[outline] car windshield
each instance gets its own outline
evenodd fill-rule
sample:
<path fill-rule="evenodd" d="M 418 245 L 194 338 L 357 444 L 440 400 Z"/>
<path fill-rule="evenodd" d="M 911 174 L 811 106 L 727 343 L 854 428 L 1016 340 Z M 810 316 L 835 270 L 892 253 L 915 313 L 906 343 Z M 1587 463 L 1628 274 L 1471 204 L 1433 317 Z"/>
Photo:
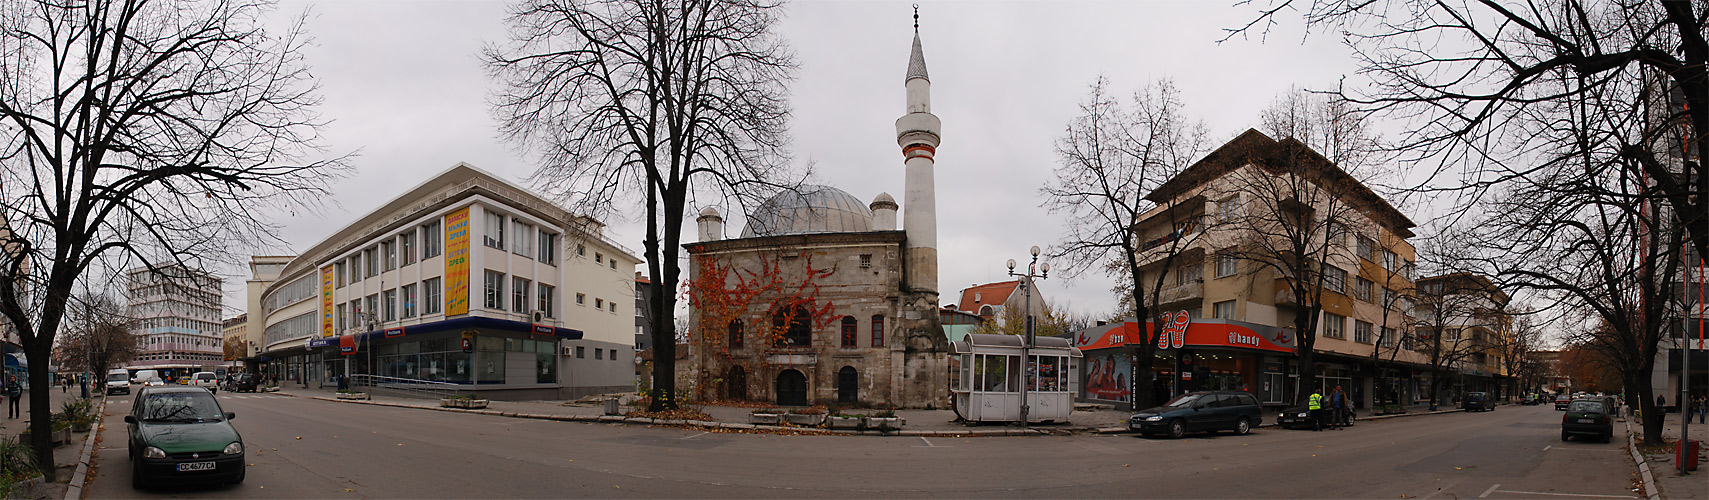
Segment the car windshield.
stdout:
<path fill-rule="evenodd" d="M 197 376 L 197 380 L 215 380 L 215 376 L 210 373 L 208 374 L 202 374 Z"/>
<path fill-rule="evenodd" d="M 140 419 L 144 421 L 157 422 L 191 422 L 224 420 L 223 414 L 212 396 L 203 392 L 148 393 L 141 403 Z"/>
<path fill-rule="evenodd" d="M 1187 407 L 1192 405 L 1196 401 L 1200 399 L 1201 395 L 1199 394 L 1186 394 L 1176 398 L 1164 405 L 1170 407 Z"/>
<path fill-rule="evenodd" d="M 1575 401 L 1570 406 L 1568 411 L 1573 412 L 1583 412 L 1600 413 L 1604 411 L 1603 406 L 1600 402 L 1590 401 Z"/>
<path fill-rule="evenodd" d="M 108 381 L 124 381 L 128 380 L 127 374 L 119 374 L 115 373 L 108 376 Z"/>

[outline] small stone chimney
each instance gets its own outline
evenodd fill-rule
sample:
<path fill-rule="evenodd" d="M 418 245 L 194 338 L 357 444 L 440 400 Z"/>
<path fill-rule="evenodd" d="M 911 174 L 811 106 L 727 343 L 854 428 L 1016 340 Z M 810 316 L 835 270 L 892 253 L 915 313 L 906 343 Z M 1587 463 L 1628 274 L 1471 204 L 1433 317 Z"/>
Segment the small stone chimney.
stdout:
<path fill-rule="evenodd" d="M 880 193 L 869 205 L 872 215 L 872 229 L 876 231 L 889 231 L 897 229 L 897 213 L 899 206 L 888 193 Z"/>

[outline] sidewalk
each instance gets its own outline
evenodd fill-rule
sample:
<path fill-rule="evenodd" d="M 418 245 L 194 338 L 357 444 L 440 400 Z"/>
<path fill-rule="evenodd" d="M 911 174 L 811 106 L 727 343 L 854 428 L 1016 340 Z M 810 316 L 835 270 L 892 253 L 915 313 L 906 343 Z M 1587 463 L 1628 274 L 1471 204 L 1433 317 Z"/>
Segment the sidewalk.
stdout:
<path fill-rule="evenodd" d="M 1665 452 L 1651 453 L 1645 449 L 1644 454 L 1662 498 L 1675 499 L 1709 499 L 1709 463 L 1699 462 L 1698 470 L 1686 475 L 1680 474 L 1675 463 L 1675 447 L 1671 444 L 1679 441 L 1681 428 L 1681 415 L 1677 413 L 1668 413 L 1663 430 L 1664 439 L 1670 444 Z M 1709 444 L 1709 425 L 1699 423 L 1694 419 L 1690 426 L 1691 439 L 1697 440 L 1701 443 Z M 1641 429 L 1635 419 L 1633 431 L 1641 434 Z"/>
<path fill-rule="evenodd" d="M 955 412 L 948 410 L 928 410 L 904 409 L 895 411 L 906 423 L 901 435 L 1013 435 L 1053 433 L 1093 432 L 1104 433 L 1127 432 L 1127 420 L 1132 412 L 1112 409 L 1076 409 L 1067 423 L 1033 424 L 1030 432 L 1008 424 L 970 424 L 956 421 Z M 368 401 L 343 401 L 349 402 L 445 411 L 460 411 L 512 417 L 575 421 L 628 422 L 650 424 L 691 424 L 683 421 L 656 421 L 652 419 L 626 419 L 620 416 L 605 416 L 602 404 L 596 401 L 489 401 L 486 410 L 466 410 L 441 408 L 438 400 L 371 394 Z M 754 407 L 710 405 L 687 405 L 704 412 L 711 418 L 711 422 L 695 422 L 691 425 L 712 425 L 733 429 L 773 429 L 773 426 L 755 426 L 748 423 Z M 279 394 L 336 401 L 336 392 L 330 389 L 292 387 L 288 385 L 280 388 Z M 1368 410 L 1360 410 L 1356 417 L 1359 422 L 1429 414 L 1427 403 L 1409 407 L 1405 415 L 1371 416 Z M 1276 424 L 1278 412 L 1267 408 L 1258 427 L 1270 427 Z M 1460 410 L 1444 406 L 1437 413 L 1455 412 Z M 792 427 L 774 427 L 778 429 L 799 431 L 804 429 Z M 621 410 L 626 413 L 635 409 L 625 406 Z"/>

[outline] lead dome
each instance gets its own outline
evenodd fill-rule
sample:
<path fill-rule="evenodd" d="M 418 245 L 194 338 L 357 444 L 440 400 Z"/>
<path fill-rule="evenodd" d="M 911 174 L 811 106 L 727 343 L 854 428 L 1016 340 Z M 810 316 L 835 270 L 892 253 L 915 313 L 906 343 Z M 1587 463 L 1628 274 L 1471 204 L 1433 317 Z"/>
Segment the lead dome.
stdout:
<path fill-rule="evenodd" d="M 823 186 L 804 186 L 796 190 L 783 192 L 763 202 L 754 211 L 742 233 L 742 238 L 775 236 L 796 234 L 866 232 L 872 230 L 872 214 L 865 203 L 846 192 L 833 187 Z"/>

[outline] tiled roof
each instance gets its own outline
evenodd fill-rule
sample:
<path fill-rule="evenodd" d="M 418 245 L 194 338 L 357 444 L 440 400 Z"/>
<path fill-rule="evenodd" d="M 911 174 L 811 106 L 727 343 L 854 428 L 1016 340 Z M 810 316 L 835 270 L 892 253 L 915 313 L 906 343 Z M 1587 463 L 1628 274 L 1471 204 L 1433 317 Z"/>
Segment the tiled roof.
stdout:
<path fill-rule="evenodd" d="M 978 315 L 981 305 L 1001 306 L 1017 288 L 1019 280 L 972 286 L 963 290 L 961 300 L 957 307 L 961 311 Z"/>

